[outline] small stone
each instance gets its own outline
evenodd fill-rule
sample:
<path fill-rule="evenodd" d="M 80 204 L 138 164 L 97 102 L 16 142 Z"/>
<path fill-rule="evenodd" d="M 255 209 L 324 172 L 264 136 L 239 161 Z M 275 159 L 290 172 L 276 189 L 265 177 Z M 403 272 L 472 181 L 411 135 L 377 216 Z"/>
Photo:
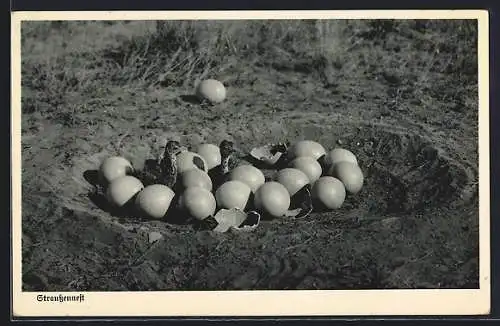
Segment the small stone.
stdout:
<path fill-rule="evenodd" d="M 338 139 L 337 142 L 338 145 L 343 145 L 343 141 L 340 139 Z"/>
<path fill-rule="evenodd" d="M 134 226 L 127 226 L 127 225 L 123 227 L 129 232 L 134 233 L 138 233 L 138 228 Z"/>
<path fill-rule="evenodd" d="M 149 243 L 153 243 L 158 241 L 163 238 L 163 235 L 159 232 L 150 232 L 148 236 Z"/>
<path fill-rule="evenodd" d="M 440 272 L 443 273 L 447 273 L 449 272 L 449 268 L 447 266 L 443 265 L 440 264 L 440 265 L 435 266 L 435 269 Z"/>

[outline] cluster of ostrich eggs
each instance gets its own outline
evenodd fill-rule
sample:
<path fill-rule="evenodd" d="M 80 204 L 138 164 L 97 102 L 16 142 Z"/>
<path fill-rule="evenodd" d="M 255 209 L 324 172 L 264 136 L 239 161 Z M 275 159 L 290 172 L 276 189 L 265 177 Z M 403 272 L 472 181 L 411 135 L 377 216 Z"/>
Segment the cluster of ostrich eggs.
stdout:
<path fill-rule="evenodd" d="M 178 206 L 191 216 L 201 220 L 213 215 L 219 209 L 237 209 L 244 210 L 250 206 L 276 217 L 281 216 L 290 208 L 291 198 L 306 185 L 310 185 L 312 190 L 311 195 L 325 206 L 331 209 L 340 208 L 348 193 L 357 194 L 363 186 L 363 175 L 355 155 L 347 149 L 339 148 L 328 150 L 320 143 L 312 140 L 301 140 L 294 143 L 286 152 L 287 166 L 278 171 L 273 180 L 266 180 L 262 171 L 250 164 L 239 165 L 231 171 L 223 184 L 214 189 L 214 182 L 208 172 L 221 164 L 221 154 L 218 146 L 210 143 L 201 144 L 195 149 L 180 153 L 177 158 L 178 188 L 181 193 L 176 195 L 173 189 L 161 184 L 156 184 L 145 187 L 139 179 L 128 174 L 135 169 L 130 161 L 123 157 L 117 156 L 109 157 L 102 162 L 99 171 L 99 179 L 108 186 L 106 193 L 109 202 L 116 207 L 122 207 L 133 200 L 140 211 L 151 218 L 162 219 L 174 203 L 174 199 L 178 198 Z M 213 103 L 222 103 L 226 98 L 226 89 L 222 82 L 215 79 L 204 79 L 195 86 L 195 94 L 202 101 Z"/>
<path fill-rule="evenodd" d="M 355 195 L 361 190 L 364 182 L 363 172 L 359 166 L 356 156 L 349 150 L 342 148 L 327 149 L 323 145 L 316 141 L 310 140 L 300 140 L 291 145 L 287 152 L 288 166 L 278 171 L 276 181 L 285 186 L 290 196 L 294 195 L 301 189 L 308 184 L 311 186 L 311 194 L 316 203 L 320 203 L 328 209 L 337 209 L 341 207 L 346 198 L 347 194 Z"/>

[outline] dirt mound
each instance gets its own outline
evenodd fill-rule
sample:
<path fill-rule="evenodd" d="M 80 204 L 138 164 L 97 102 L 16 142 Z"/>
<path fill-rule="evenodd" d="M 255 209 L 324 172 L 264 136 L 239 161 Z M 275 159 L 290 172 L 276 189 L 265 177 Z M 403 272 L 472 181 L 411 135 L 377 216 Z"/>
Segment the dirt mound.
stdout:
<path fill-rule="evenodd" d="M 333 218 L 347 214 L 352 211 L 356 211 L 360 218 L 368 218 L 414 212 L 424 209 L 444 205 L 463 205 L 471 172 L 464 166 L 447 156 L 439 147 L 424 136 L 409 133 L 403 129 L 373 124 L 351 124 L 343 126 L 339 124 L 315 121 L 313 115 L 290 123 L 286 129 L 282 129 L 281 134 L 268 132 L 273 123 L 262 127 L 263 132 L 257 136 L 252 129 L 240 130 L 225 130 L 225 136 L 235 141 L 239 147 L 248 152 L 252 147 L 271 142 L 287 140 L 294 141 L 302 139 L 310 139 L 318 141 L 328 149 L 343 147 L 354 152 L 365 175 L 365 186 L 360 194 L 348 197 L 342 209 L 330 213 Z M 122 155 L 132 161 L 135 167 L 139 169 L 143 167 L 146 160 L 153 159 L 158 151 L 158 137 L 146 139 L 129 137 L 120 153 L 105 150 L 88 157 L 76 158 L 72 172 L 73 186 L 64 201 L 70 207 L 78 207 L 86 211 L 92 204 L 93 198 L 86 198 L 85 194 L 93 193 L 92 183 L 100 163 L 105 157 L 117 154 Z M 184 138 L 186 146 L 194 146 L 207 140 L 218 144 L 224 137 L 216 128 L 212 130 L 208 128 L 195 137 Z M 174 139 L 182 139 L 182 135 L 172 133 L 170 137 Z M 99 205 L 103 210 L 103 203 L 94 200 L 94 204 Z M 266 175 L 271 175 L 270 171 L 266 171 Z M 55 180 L 66 180 L 62 177 Z M 249 126 L 254 122 L 248 121 Z"/>
<path fill-rule="evenodd" d="M 402 268 L 408 269 L 408 263 L 400 262 L 408 249 L 402 243 L 418 243 L 422 232 L 429 232 L 428 228 L 416 229 L 415 219 L 421 219 L 431 223 L 434 215 L 437 223 L 447 211 L 460 206 L 472 211 L 477 203 L 471 191 L 474 171 L 447 156 L 439 146 L 423 136 L 389 126 L 363 123 L 345 123 L 331 115 L 329 123 L 314 114 L 303 114 L 296 116 L 282 128 L 276 128 L 276 121 L 260 122 L 260 132 L 256 132 L 254 118 L 249 117 L 238 125 L 247 125 L 246 130 L 222 123 L 216 127 L 201 129 L 198 134 L 189 136 L 173 132 L 165 137 L 182 140 L 189 147 L 205 141 L 217 143 L 224 138 L 232 139 L 243 150 L 249 151 L 252 147 L 270 142 L 286 140 L 312 139 L 318 141 L 328 149 L 340 146 L 354 151 L 365 176 L 365 185 L 360 193 L 348 196 L 341 209 L 328 212 L 314 212 L 305 219 L 278 219 L 262 222 L 257 231 L 247 234 L 218 234 L 208 231 L 197 231 L 188 225 L 143 220 L 136 216 L 114 216 L 102 209 L 106 207 L 88 196 L 92 191 L 92 174 L 106 156 L 119 154 L 129 158 L 137 168 L 148 159 L 154 158 L 165 136 L 153 135 L 148 138 L 124 137 L 120 146 L 109 147 L 93 155 L 74 158 L 72 168 L 68 170 L 59 170 L 52 179 L 52 188 L 66 189 L 53 203 L 68 229 L 76 222 L 81 228 L 82 243 L 86 243 L 90 236 L 110 260 L 89 259 L 86 266 L 80 266 L 83 275 L 79 283 L 66 280 L 45 281 L 62 289 L 123 290 L 208 289 L 359 288 L 388 288 L 402 285 L 398 276 Z M 163 239 L 148 245 L 148 235 L 158 231 Z M 28 273 L 26 282 L 43 287 L 39 278 Z M 387 253 L 388 245 L 395 248 L 395 257 Z M 406 285 L 412 287 L 426 287 L 425 282 Z M 73 253 L 83 252 L 75 243 Z M 467 268 L 474 268 L 469 262 L 464 262 Z M 426 277 L 414 275 L 415 280 Z M 350 257 L 357 257 L 355 261 L 350 261 Z"/>

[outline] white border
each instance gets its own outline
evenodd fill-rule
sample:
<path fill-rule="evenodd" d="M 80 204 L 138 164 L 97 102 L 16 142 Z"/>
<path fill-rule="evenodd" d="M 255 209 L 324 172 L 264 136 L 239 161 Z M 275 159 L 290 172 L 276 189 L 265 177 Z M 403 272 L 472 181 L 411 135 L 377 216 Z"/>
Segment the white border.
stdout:
<path fill-rule="evenodd" d="M 285 316 L 308 315 L 314 316 L 341 315 L 462 315 L 488 314 L 490 310 L 490 243 L 489 108 L 489 33 L 488 12 L 476 10 L 421 10 L 407 11 L 401 10 L 381 11 L 177 11 L 173 12 L 157 11 L 61 12 L 12 12 L 12 117 L 12 192 L 13 218 L 12 223 L 13 261 L 13 316 L 204 316 Z M 480 245 L 480 290 L 361 290 L 339 291 L 258 291 L 154 292 L 84 292 L 85 299 L 84 303 L 41 303 L 36 300 L 38 293 L 22 292 L 21 265 L 21 106 L 20 87 L 21 78 L 20 53 L 20 22 L 28 20 L 98 20 L 215 19 L 219 20 L 256 19 L 296 19 L 300 18 L 343 19 L 365 19 L 372 18 L 479 19 L 479 153 Z M 62 293 L 71 295 L 76 293 Z"/>

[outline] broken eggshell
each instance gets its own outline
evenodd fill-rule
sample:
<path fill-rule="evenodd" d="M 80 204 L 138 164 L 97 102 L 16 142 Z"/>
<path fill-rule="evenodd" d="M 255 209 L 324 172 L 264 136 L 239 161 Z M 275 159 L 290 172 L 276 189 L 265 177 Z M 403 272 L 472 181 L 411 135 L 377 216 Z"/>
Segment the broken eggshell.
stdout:
<path fill-rule="evenodd" d="M 284 213 L 284 217 L 299 218 L 303 218 L 308 216 L 312 212 L 313 208 L 312 200 L 311 189 L 310 185 L 307 185 L 302 188 L 294 195 L 291 198 L 292 203 L 290 204 L 293 208 Z"/>
<path fill-rule="evenodd" d="M 260 222 L 261 215 L 258 212 L 254 211 L 250 211 L 247 213 L 247 217 L 246 219 L 241 225 L 237 227 L 233 227 L 232 230 L 238 232 L 250 232 L 256 229 Z"/>
<path fill-rule="evenodd" d="M 218 224 L 212 231 L 224 233 L 230 230 L 248 232 L 253 230 L 259 225 L 260 221 L 260 216 L 257 212 L 253 211 L 247 213 L 240 209 L 236 208 L 229 209 L 220 209 L 214 217 Z"/>
<path fill-rule="evenodd" d="M 250 152 L 250 155 L 255 159 L 267 165 L 272 166 L 276 164 L 284 153 L 284 152 L 279 150 L 280 144 L 273 143 L 262 146 L 253 148 Z"/>

